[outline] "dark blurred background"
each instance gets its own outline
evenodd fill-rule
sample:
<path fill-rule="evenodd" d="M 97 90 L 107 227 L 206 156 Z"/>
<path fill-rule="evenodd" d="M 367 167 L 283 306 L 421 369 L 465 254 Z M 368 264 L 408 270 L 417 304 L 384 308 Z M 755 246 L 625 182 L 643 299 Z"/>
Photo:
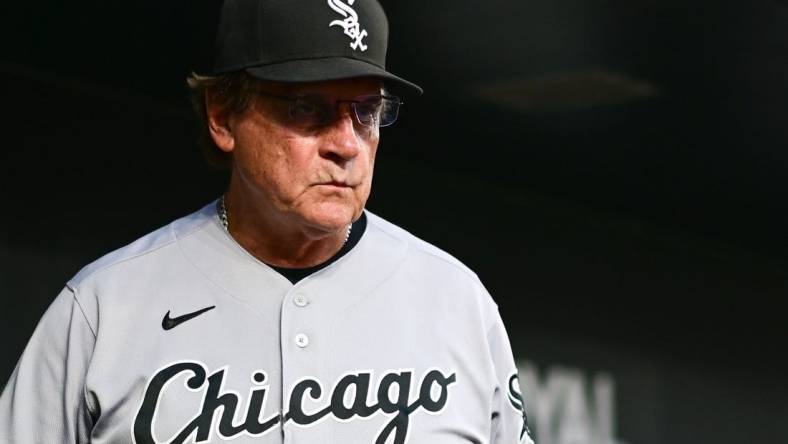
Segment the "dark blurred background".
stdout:
<path fill-rule="evenodd" d="M 788 3 L 781 0 L 718 1 L 640 0 L 491 0 L 487 2 L 384 0 L 392 28 L 388 67 L 425 87 L 426 95 L 407 101 L 399 122 L 383 134 L 369 209 L 453 254 L 478 272 L 498 303 L 522 368 L 529 412 L 540 444 L 788 443 L 784 422 L 788 414 L 786 294 L 788 287 L 788 125 Z M 212 200 L 224 190 L 225 174 L 207 167 L 196 144 L 197 130 L 184 81 L 190 70 L 207 67 L 219 1 L 41 2 L 4 2 L 0 7 L 0 95 L 2 99 L 2 237 L 0 243 L 3 348 L 0 357 L 0 384 L 4 384 L 42 312 L 69 278 L 88 262 Z"/>

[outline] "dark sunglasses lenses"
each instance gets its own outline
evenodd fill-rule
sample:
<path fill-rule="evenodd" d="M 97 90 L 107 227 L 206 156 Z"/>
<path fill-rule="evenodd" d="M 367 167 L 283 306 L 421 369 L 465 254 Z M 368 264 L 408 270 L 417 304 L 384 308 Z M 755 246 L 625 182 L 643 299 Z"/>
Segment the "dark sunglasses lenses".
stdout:
<path fill-rule="evenodd" d="M 384 127 L 392 124 L 396 121 L 401 101 L 396 97 L 390 96 L 371 95 L 367 96 L 361 96 L 348 101 L 355 114 L 357 120 L 361 125 L 373 127 L 377 126 Z M 335 119 L 338 107 L 336 102 L 331 102 L 320 96 L 310 96 L 298 97 L 290 106 L 290 116 L 296 124 L 313 127 L 326 125 Z"/>

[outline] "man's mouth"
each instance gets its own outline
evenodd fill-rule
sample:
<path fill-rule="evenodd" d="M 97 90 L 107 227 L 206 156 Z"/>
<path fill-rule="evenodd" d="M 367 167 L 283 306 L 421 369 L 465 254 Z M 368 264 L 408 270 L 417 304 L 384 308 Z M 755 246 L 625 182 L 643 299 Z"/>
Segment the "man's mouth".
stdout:
<path fill-rule="evenodd" d="M 328 181 L 326 182 L 318 183 L 317 185 L 329 186 L 338 187 L 349 188 L 352 186 L 346 182 L 342 181 Z"/>

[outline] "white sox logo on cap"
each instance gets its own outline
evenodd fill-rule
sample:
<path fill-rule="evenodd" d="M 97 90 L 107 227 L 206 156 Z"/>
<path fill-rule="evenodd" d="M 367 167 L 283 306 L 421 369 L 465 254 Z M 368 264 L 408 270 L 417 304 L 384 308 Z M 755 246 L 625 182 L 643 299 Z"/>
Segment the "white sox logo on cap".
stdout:
<path fill-rule="evenodd" d="M 343 28 L 345 34 L 353 40 L 350 44 L 350 47 L 355 50 L 366 51 L 368 47 L 363 43 L 363 39 L 368 36 L 367 30 L 361 29 L 358 19 L 358 13 L 351 7 L 355 2 L 355 0 L 347 0 L 347 4 L 340 0 L 328 0 L 328 5 L 335 11 L 346 19 L 332 21 L 328 27 L 339 26 Z"/>

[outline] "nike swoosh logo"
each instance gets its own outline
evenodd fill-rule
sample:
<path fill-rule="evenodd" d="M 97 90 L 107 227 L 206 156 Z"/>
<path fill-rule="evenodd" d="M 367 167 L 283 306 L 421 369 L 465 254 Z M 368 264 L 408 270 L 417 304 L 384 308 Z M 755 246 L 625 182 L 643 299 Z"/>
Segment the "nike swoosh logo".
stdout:
<path fill-rule="evenodd" d="M 185 314 L 174 318 L 170 318 L 170 311 L 168 311 L 162 321 L 162 327 L 165 331 L 170 330 L 185 322 L 194 318 L 202 314 L 215 308 L 215 306 L 211 306 L 196 311 L 191 313 Z"/>

